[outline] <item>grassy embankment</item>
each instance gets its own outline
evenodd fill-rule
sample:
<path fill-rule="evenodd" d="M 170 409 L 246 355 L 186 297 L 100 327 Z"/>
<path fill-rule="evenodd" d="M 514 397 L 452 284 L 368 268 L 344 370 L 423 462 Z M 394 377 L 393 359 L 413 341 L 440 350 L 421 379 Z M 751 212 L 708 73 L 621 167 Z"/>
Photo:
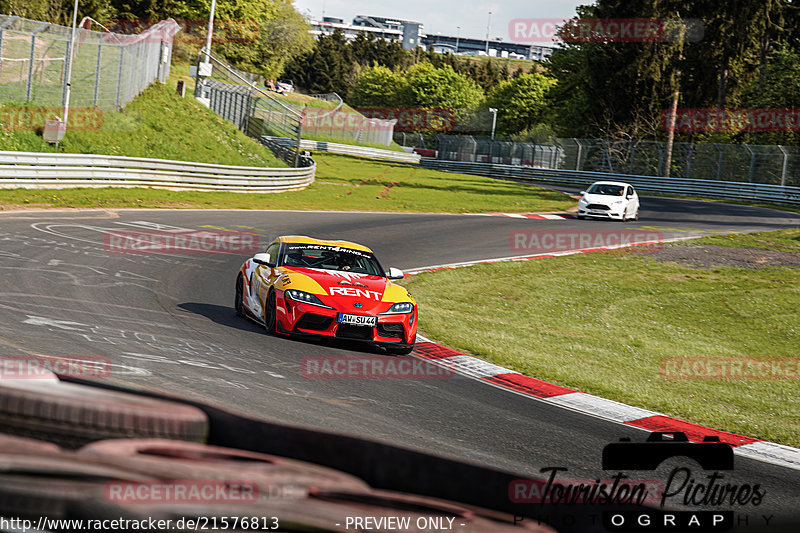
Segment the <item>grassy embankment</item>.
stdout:
<path fill-rule="evenodd" d="M 720 429 L 800 447 L 800 381 L 796 374 L 773 380 L 667 379 L 660 368 L 669 358 L 700 357 L 790 358 L 797 362 L 800 333 L 797 311 L 800 307 L 800 269 L 793 267 L 749 269 L 726 266 L 703 269 L 686 264 L 658 261 L 658 255 L 622 250 L 604 253 L 578 254 L 534 261 L 494 264 L 420 274 L 404 281 L 419 301 L 422 333 L 448 346 L 540 379 Z M 691 243 L 760 248 L 800 253 L 800 229 L 769 233 L 708 237 Z"/>

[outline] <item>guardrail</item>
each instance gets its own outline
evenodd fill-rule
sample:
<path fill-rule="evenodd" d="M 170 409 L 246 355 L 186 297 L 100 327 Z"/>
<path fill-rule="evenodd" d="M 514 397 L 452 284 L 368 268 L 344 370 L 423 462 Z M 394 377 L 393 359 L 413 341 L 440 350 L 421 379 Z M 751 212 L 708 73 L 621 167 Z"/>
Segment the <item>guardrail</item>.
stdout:
<path fill-rule="evenodd" d="M 695 196 L 707 198 L 740 201 L 760 201 L 779 204 L 800 205 L 800 187 L 752 183 L 682 178 L 672 178 L 584 171 L 546 169 L 500 164 L 447 161 L 423 158 L 419 164 L 425 168 L 527 182 L 566 186 L 583 187 L 600 180 L 622 181 L 631 184 L 642 192 L 683 196 Z"/>
<path fill-rule="evenodd" d="M 276 168 L 223 165 L 169 160 L 102 155 L 24 152 L 0 152 L 0 188 L 50 188 L 55 189 L 81 187 L 145 187 L 166 188 L 174 190 L 221 190 L 246 193 L 279 192 L 303 189 L 314 181 L 316 164 L 310 161 L 310 166 L 298 168 Z"/>
<path fill-rule="evenodd" d="M 407 163 L 419 163 L 421 159 L 420 155 L 415 153 L 401 152 L 368 147 L 335 143 L 320 141 L 307 140 L 303 139 L 300 144 L 300 150 L 321 151 L 337 154 L 400 162 Z M 296 145 L 296 140 L 280 137 L 262 136 L 262 142 L 266 141 L 275 142 L 285 146 L 290 145 L 293 149 Z"/>

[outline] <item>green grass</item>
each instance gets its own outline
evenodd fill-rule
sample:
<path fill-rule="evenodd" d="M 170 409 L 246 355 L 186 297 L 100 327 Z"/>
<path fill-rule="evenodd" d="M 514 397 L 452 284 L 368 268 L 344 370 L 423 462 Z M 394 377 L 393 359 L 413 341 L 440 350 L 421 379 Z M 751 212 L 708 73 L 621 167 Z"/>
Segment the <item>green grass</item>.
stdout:
<path fill-rule="evenodd" d="M 44 141 L 39 132 L 27 130 L 0 130 L 0 150 L 44 152 L 89 153 L 179 160 L 234 165 L 280 167 L 287 166 L 267 149 L 239 131 L 235 127 L 189 97 L 182 99 L 175 93 L 175 80 L 171 79 L 167 85 L 155 84 L 147 89 L 121 111 L 101 113 L 102 119 L 89 128 L 69 129 L 58 149 Z"/>
<path fill-rule="evenodd" d="M 316 182 L 305 190 L 275 194 L 246 194 L 226 192 L 187 192 L 152 189 L 92 189 L 32 190 L 18 189 L 0 190 L 0 208 L 13 208 L 21 206 L 48 207 L 103 207 L 107 208 L 140 207 L 274 209 L 290 209 L 413 212 L 526 212 L 563 210 L 573 206 L 574 201 L 560 193 L 535 187 L 481 177 L 440 172 L 416 167 L 319 153 L 315 158 L 318 164 Z"/>
<path fill-rule="evenodd" d="M 659 366 L 664 358 L 733 356 L 798 358 L 800 327 L 796 313 L 800 306 L 800 270 L 786 267 L 755 270 L 726 267 L 704 270 L 681 264 L 657 262 L 652 256 L 631 251 L 616 251 L 478 266 L 420 274 L 404 281 L 420 303 L 421 332 L 450 347 L 534 377 L 586 392 L 725 430 L 795 446 L 800 445 L 800 380 L 675 380 L 662 377 Z M 779 244 L 796 238 L 796 229 L 770 235 L 744 235 L 737 238 L 745 245 L 764 238 Z"/>

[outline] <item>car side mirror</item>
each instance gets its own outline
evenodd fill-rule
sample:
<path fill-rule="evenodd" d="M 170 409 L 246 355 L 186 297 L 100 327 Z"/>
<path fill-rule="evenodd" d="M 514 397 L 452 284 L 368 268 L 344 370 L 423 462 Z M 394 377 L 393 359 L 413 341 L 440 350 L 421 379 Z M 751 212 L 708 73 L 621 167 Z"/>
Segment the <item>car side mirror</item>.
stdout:
<path fill-rule="evenodd" d="M 255 263 L 272 267 L 276 266 L 271 260 L 270 254 L 266 253 L 257 253 L 252 258 Z"/>
<path fill-rule="evenodd" d="M 584 190 L 582 190 L 578 193 L 581 195 L 585 195 L 586 193 L 586 191 Z"/>
<path fill-rule="evenodd" d="M 392 267 L 391 266 L 386 274 L 386 277 L 391 280 L 396 280 L 403 279 L 405 274 L 402 270 Z"/>

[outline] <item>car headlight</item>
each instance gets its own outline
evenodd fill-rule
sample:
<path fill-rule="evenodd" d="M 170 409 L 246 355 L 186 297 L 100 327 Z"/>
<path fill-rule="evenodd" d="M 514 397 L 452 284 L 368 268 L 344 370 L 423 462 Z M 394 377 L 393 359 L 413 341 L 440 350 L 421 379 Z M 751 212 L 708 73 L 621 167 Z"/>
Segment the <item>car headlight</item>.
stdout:
<path fill-rule="evenodd" d="M 579 200 L 579 204 L 584 204 L 582 205 L 588 204 L 588 199 L 587 201 L 585 197 L 581 197 Z"/>
<path fill-rule="evenodd" d="M 393 304 L 391 308 L 387 311 L 379 314 L 404 314 L 411 313 L 414 308 L 413 304 L 409 302 L 402 302 Z"/>
<path fill-rule="evenodd" d="M 333 308 L 329 306 L 324 304 L 318 297 L 312 294 L 302 291 L 291 289 L 285 291 L 286 296 L 290 299 L 298 302 L 305 303 L 322 307 L 333 309 Z"/>

